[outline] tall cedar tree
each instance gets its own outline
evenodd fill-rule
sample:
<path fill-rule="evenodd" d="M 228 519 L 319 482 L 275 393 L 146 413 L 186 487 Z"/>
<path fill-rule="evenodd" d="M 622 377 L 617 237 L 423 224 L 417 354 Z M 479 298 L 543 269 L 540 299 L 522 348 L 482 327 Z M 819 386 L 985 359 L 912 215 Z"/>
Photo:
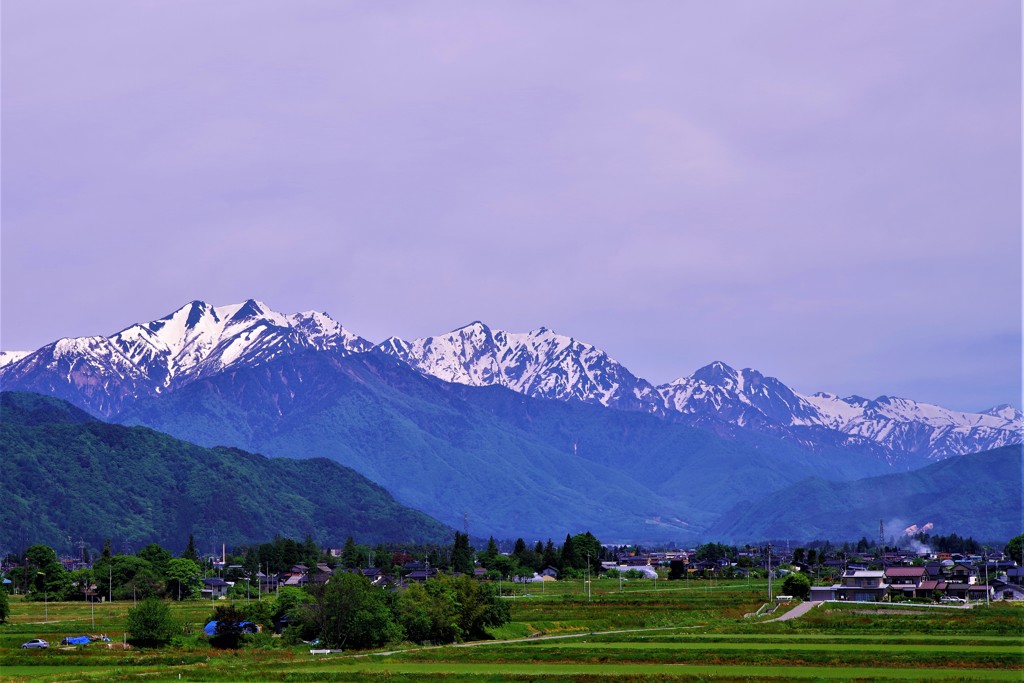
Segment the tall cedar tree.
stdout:
<path fill-rule="evenodd" d="M 457 573 L 472 574 L 474 569 L 474 565 L 473 561 L 474 553 L 473 549 L 469 544 L 469 539 L 468 535 L 456 531 L 455 534 L 451 559 L 452 565 L 452 570 Z"/>
<path fill-rule="evenodd" d="M 567 533 L 565 541 L 562 547 L 561 556 L 561 569 L 568 569 L 577 568 L 577 560 L 572 536 Z"/>
<path fill-rule="evenodd" d="M 181 558 L 190 560 L 199 563 L 199 556 L 196 548 L 193 534 L 191 532 L 188 537 L 188 543 L 181 556 Z"/>

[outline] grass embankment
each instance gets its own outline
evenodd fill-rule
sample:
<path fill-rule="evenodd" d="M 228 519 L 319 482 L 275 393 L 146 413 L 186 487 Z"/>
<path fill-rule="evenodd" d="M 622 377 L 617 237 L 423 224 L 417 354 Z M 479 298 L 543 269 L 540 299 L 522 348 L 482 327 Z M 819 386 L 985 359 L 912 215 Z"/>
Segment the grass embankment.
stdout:
<path fill-rule="evenodd" d="M 0 627 L 0 679 L 14 681 L 128 680 L 236 681 L 335 681 L 588 681 L 893 680 L 1024 680 L 1024 606 L 1001 604 L 967 610 L 935 610 L 925 613 L 907 613 L 897 609 L 863 610 L 863 606 L 829 605 L 787 622 L 761 623 L 741 617 L 764 602 L 764 583 L 731 582 L 694 584 L 640 581 L 625 582 L 620 593 L 618 581 L 596 580 L 588 600 L 582 582 L 503 587 L 512 608 L 513 622 L 495 631 L 495 637 L 522 639 L 426 649 L 407 644 L 389 655 L 357 653 L 312 657 L 307 647 L 282 648 L 280 640 L 261 635 L 261 646 L 228 653 L 210 649 L 202 638 L 184 638 L 177 646 L 154 650 L 122 650 L 97 643 L 64 649 L 58 645 L 63 636 L 105 632 L 117 644 L 121 641 L 129 603 L 96 605 L 94 626 L 90 606 L 80 603 L 50 603 L 46 620 L 43 605 L 14 600 L 12 622 Z M 192 633 L 198 633 L 213 610 L 209 602 L 173 604 L 174 616 Z M 20 643 L 35 637 L 47 638 L 53 647 L 47 651 L 19 650 Z"/>

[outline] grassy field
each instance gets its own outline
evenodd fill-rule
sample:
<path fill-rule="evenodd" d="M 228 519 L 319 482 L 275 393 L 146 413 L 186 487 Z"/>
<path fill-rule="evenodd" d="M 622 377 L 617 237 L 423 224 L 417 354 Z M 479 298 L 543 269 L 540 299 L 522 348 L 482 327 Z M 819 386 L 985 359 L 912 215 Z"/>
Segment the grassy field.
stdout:
<path fill-rule="evenodd" d="M 0 681 L 148 680 L 219 681 L 251 680 L 282 681 L 747 681 L 751 680 L 896 681 L 943 681 L 1024 680 L 1024 606 L 1001 604 L 971 609 L 866 608 L 862 605 L 825 605 L 789 622 L 768 622 L 742 617 L 761 606 L 767 588 L 759 582 L 681 583 L 631 581 L 620 587 L 616 580 L 596 580 L 588 598 L 579 582 L 505 588 L 514 620 L 494 633 L 496 640 L 433 648 L 404 645 L 385 652 L 311 655 L 308 647 L 283 647 L 278 639 L 261 635 L 258 646 L 227 652 L 210 649 L 200 638 L 191 638 L 188 645 L 154 650 L 119 649 L 129 603 L 100 604 L 93 611 L 83 603 L 24 603 L 14 598 L 12 620 L 0 628 Z M 208 601 L 173 605 L 175 616 L 190 633 L 198 633 L 213 610 Z M 59 644 L 64 636 L 105 633 L 113 642 L 63 648 Z M 21 642 L 38 637 L 49 640 L 52 648 L 42 651 L 20 650 Z"/>

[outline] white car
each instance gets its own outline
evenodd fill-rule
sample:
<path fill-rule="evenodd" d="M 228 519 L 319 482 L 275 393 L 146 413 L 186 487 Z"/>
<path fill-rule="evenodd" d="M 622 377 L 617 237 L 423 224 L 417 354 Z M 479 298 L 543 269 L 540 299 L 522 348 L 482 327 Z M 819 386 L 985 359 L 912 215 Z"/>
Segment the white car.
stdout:
<path fill-rule="evenodd" d="M 22 644 L 21 648 L 25 649 L 28 648 L 48 648 L 50 644 L 46 641 L 41 639 L 33 639 Z"/>

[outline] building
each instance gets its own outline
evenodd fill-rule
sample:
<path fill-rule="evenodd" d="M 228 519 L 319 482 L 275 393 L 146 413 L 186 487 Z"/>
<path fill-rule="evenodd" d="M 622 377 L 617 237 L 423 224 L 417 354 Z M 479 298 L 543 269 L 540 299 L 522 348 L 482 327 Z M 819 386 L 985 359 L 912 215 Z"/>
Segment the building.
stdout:
<path fill-rule="evenodd" d="M 886 580 L 885 571 L 859 570 L 861 571 L 849 571 L 844 574 L 836 591 L 837 599 L 842 600 L 869 602 L 877 602 L 888 598 L 890 587 Z"/>

